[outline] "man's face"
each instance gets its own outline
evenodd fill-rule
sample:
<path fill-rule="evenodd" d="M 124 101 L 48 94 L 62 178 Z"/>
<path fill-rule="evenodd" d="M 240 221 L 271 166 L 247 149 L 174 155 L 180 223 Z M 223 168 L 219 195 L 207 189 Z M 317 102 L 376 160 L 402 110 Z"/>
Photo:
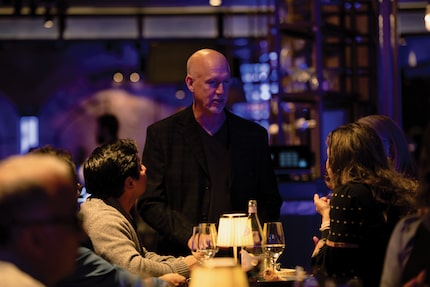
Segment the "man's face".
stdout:
<path fill-rule="evenodd" d="M 77 256 L 77 249 L 80 243 L 85 236 L 79 222 L 77 215 L 78 208 L 76 194 L 76 187 L 73 185 L 62 185 L 60 193 L 51 202 L 50 214 L 47 218 L 51 219 L 52 223 L 43 226 L 46 236 L 47 254 L 46 258 L 47 266 L 51 266 L 49 271 L 48 267 L 46 272 L 50 272 L 54 281 L 69 275 L 74 269 Z M 55 274 L 52 270 L 56 270 Z"/>
<path fill-rule="evenodd" d="M 229 87 L 230 78 L 227 73 L 220 75 L 197 80 L 195 83 L 195 91 L 194 96 L 196 105 L 202 110 L 206 113 L 213 114 L 218 114 L 222 112 L 227 102 L 228 91 Z"/>
<path fill-rule="evenodd" d="M 32 155 L 17 156 L 0 163 L 0 186 L 6 186 L 6 191 L 15 189 L 12 196 L 25 196 L 31 204 L 15 205 L 19 210 L 13 212 L 13 219 L 14 223 L 11 227 L 9 243 L 19 259 L 20 265 L 33 276 L 47 285 L 53 285 L 61 279 L 71 274 L 75 267 L 79 243 L 85 238 L 77 217 L 78 206 L 75 177 L 71 173 L 70 166 L 63 160 L 50 155 Z M 21 181 L 23 185 L 17 185 Z"/>
<path fill-rule="evenodd" d="M 230 83 L 230 73 L 228 65 L 224 58 L 219 58 L 215 57 L 200 61 L 198 68 L 193 70 L 192 74 L 187 76 L 187 85 L 191 92 L 193 92 L 195 105 L 198 110 L 204 114 L 218 114 L 222 112 L 227 102 Z"/>
<path fill-rule="evenodd" d="M 141 196 L 146 190 L 147 179 L 146 172 L 146 168 L 142 163 L 140 167 L 140 172 L 139 179 L 136 180 L 137 190 L 138 196 Z"/>

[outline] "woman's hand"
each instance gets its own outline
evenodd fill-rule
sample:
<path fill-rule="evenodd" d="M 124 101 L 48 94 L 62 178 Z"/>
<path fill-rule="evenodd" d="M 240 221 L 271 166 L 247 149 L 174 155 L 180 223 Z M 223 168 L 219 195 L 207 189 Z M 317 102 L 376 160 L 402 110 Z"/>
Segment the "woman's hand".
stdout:
<path fill-rule="evenodd" d="M 318 213 L 322 216 L 322 221 L 329 221 L 330 201 L 330 200 L 327 196 L 319 197 L 319 195 L 318 194 L 314 194 L 314 198 L 313 198 L 316 211 Z"/>
<path fill-rule="evenodd" d="M 312 254 L 312 257 L 316 256 L 319 252 L 322 247 L 324 246 L 325 242 L 325 240 L 321 239 L 320 240 L 317 236 L 313 236 L 313 241 L 315 246 L 314 250 Z"/>

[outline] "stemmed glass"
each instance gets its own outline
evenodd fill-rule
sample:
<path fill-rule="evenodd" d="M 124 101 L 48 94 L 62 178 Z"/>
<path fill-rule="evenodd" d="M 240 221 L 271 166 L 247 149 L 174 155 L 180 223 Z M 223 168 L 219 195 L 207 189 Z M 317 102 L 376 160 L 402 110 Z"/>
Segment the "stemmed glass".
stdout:
<path fill-rule="evenodd" d="M 197 226 L 193 226 L 193 232 L 191 245 L 191 249 L 192 253 L 197 260 L 202 263 L 211 259 L 214 257 L 218 250 L 216 243 L 217 237 L 217 232 L 216 227 L 214 223 L 201 223 Z"/>
<path fill-rule="evenodd" d="M 274 271 L 276 271 L 276 263 L 278 259 L 283 252 L 285 248 L 285 239 L 282 224 L 281 222 L 264 222 L 263 232 L 262 247 L 264 252 L 269 259 L 270 260 L 269 264 L 269 268 Z"/>

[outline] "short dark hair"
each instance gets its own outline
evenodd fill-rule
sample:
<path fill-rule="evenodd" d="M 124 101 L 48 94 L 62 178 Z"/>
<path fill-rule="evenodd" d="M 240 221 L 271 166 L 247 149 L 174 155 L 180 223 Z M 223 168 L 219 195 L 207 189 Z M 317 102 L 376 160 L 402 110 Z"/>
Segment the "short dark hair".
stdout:
<path fill-rule="evenodd" d="M 63 160 L 69 165 L 71 173 L 75 182 L 78 182 L 78 176 L 76 166 L 73 160 L 72 154 L 68 151 L 64 149 L 60 148 L 56 148 L 50 145 L 45 145 L 45 146 L 37 148 L 34 149 L 30 151 L 30 153 L 35 154 L 49 154 L 57 157 Z"/>
<path fill-rule="evenodd" d="M 83 170 L 86 188 L 89 193 L 94 197 L 105 199 L 109 197 L 119 198 L 124 192 L 123 188 L 126 177 L 131 177 L 137 179 L 140 177 L 140 172 L 141 162 L 138 156 L 138 150 L 136 142 L 130 139 L 120 139 L 111 143 L 107 143 L 99 147 L 95 148 L 89 158 L 85 161 Z"/>

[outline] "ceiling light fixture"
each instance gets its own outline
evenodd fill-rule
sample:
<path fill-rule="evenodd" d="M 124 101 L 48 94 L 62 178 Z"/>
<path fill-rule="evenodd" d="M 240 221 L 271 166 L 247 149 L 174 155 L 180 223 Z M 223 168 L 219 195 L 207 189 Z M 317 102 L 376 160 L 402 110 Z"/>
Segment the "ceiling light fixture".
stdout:
<path fill-rule="evenodd" d="M 44 22 L 44 27 L 48 29 L 52 28 L 54 26 L 53 17 L 51 11 L 51 9 L 48 5 L 45 9 Z"/>
<path fill-rule="evenodd" d="M 46 17 L 44 21 L 44 28 L 50 29 L 51 28 L 54 26 L 54 22 L 53 21 L 52 16 L 48 17 Z"/>
<path fill-rule="evenodd" d="M 52 28 L 54 25 L 53 18 L 54 20 L 53 13 L 53 9 L 52 11 L 53 5 L 53 0 L 45 0 L 45 4 L 44 20 L 44 27 L 48 29 Z"/>

